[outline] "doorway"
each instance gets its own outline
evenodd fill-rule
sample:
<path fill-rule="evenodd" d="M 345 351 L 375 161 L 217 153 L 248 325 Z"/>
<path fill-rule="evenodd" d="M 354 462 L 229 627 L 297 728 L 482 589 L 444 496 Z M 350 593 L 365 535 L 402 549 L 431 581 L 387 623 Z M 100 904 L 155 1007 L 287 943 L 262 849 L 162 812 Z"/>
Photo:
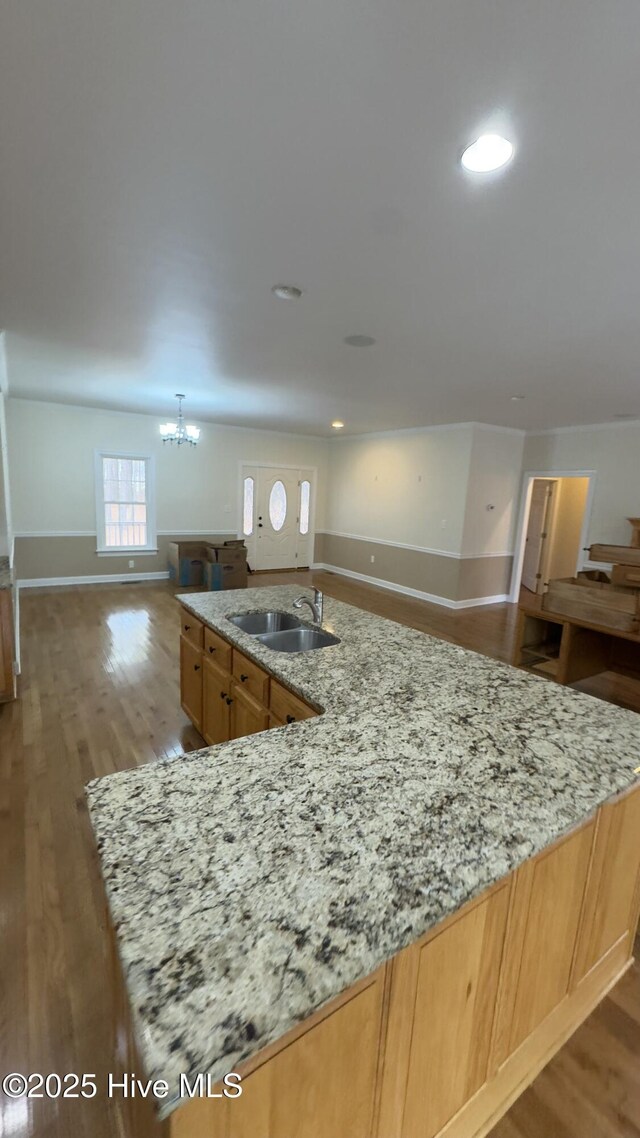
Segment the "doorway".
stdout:
<path fill-rule="evenodd" d="M 589 471 L 564 472 L 531 472 L 525 475 L 510 599 L 517 602 L 522 591 L 539 596 L 543 593 L 549 580 L 565 577 L 573 577 L 584 565 L 587 559 L 585 550 L 594 484 L 594 471 Z"/>
<path fill-rule="evenodd" d="M 245 539 L 249 565 L 255 571 L 308 568 L 312 562 L 313 550 L 313 518 L 315 503 L 315 470 L 282 466 L 242 463 L 241 468 L 241 519 L 239 532 Z"/>

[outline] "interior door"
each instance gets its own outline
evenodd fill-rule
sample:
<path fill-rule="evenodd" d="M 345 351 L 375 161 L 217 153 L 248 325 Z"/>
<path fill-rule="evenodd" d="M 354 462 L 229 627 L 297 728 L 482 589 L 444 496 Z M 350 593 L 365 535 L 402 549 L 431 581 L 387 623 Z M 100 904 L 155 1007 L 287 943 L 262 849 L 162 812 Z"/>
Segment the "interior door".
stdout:
<path fill-rule="evenodd" d="M 554 482 L 536 479 L 533 484 L 530 506 L 521 582 L 524 587 L 535 593 L 542 590 L 542 579 L 540 573 L 540 567 L 547 531 L 546 529 L 551 498 Z"/>
<path fill-rule="evenodd" d="M 285 468 L 264 467 L 258 469 L 256 504 L 256 543 L 255 568 L 260 570 L 296 568 L 297 561 L 298 471 Z"/>

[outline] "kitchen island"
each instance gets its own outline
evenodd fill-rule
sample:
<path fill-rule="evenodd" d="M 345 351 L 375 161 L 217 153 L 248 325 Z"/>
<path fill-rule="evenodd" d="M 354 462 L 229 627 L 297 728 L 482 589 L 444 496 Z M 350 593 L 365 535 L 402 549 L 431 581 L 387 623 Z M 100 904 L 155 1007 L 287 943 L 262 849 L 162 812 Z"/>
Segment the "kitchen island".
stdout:
<path fill-rule="evenodd" d="M 230 683 L 242 682 L 233 653 L 290 695 L 317 715 L 90 783 L 88 796 L 124 984 L 123 1016 L 132 1029 L 119 1035 L 123 1067 L 168 1082 L 168 1094 L 158 1100 L 160 1122 L 135 1114 L 128 1132 L 216 1138 L 471 1138 L 485 1133 L 629 965 L 638 909 L 640 720 L 637 716 L 328 598 L 323 626 L 340 638 L 338 645 L 296 655 L 276 653 L 229 622 L 231 613 L 290 609 L 299 587 L 181 596 L 183 636 L 196 651 L 182 660 L 197 676 L 208 667 L 205 642 L 228 653 Z M 242 1098 L 186 1099 L 179 1077 L 209 1074 L 214 1084 L 235 1069 L 243 1074 Z"/>

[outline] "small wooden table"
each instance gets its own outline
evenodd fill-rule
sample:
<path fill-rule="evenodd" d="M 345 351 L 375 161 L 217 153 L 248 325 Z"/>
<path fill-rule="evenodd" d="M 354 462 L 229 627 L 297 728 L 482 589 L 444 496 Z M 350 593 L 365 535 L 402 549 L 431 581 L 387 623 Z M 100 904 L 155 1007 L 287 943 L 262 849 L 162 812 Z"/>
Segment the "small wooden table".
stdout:
<path fill-rule="evenodd" d="M 570 684 L 605 671 L 636 672 L 640 675 L 640 635 L 615 629 L 544 610 L 535 605 L 520 604 L 513 659 L 514 665 L 546 676 L 561 684 Z"/>

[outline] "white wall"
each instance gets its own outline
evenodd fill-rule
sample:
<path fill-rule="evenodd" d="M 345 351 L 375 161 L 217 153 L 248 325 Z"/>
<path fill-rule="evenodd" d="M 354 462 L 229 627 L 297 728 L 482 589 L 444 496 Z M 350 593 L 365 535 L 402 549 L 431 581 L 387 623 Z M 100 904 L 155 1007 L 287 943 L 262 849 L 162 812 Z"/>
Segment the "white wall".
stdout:
<path fill-rule="evenodd" d="M 456 553 L 461 551 L 465 512 L 465 505 L 474 431 L 468 424 L 451 428 L 439 428 L 356 438 L 337 438 L 331 441 L 326 526 L 330 532 Z"/>
<path fill-rule="evenodd" d="M 325 490 L 328 443 L 311 437 L 226 427 L 201 422 L 201 440 L 196 448 L 164 446 L 160 438 L 158 417 L 12 399 L 7 400 L 13 517 L 15 534 L 74 533 L 95 533 L 94 450 L 108 449 L 156 455 L 157 531 L 161 532 L 197 531 L 202 533 L 235 531 L 239 523 L 239 462 L 270 462 L 318 468 L 318 496 L 316 506 L 316 528 L 322 528 L 325 520 Z"/>
<path fill-rule="evenodd" d="M 578 428 L 528 436 L 525 443 L 523 469 L 529 471 L 596 470 L 594 497 L 587 544 L 598 543 L 629 544 L 631 531 L 626 517 L 640 515 L 640 422 L 626 424 L 610 424 L 587 428 Z"/>
<path fill-rule="evenodd" d="M 514 542 L 521 479 L 524 433 L 485 427 L 478 425 L 474 428 L 461 553 L 465 556 L 512 553 Z M 486 508 L 493 505 L 492 511 Z"/>

